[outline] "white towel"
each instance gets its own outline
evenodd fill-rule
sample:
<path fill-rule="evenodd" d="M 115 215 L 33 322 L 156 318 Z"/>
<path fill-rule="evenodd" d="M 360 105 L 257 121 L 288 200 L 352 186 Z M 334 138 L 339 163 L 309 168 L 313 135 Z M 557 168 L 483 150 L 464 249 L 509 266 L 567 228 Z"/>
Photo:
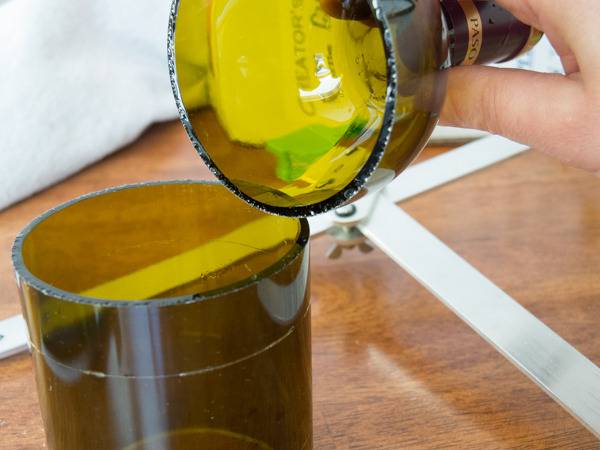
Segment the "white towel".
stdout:
<path fill-rule="evenodd" d="M 166 47 L 170 0 L 0 0 L 0 209 L 60 180 L 132 141 L 151 123 L 175 118 L 177 113 L 169 81 Z"/>

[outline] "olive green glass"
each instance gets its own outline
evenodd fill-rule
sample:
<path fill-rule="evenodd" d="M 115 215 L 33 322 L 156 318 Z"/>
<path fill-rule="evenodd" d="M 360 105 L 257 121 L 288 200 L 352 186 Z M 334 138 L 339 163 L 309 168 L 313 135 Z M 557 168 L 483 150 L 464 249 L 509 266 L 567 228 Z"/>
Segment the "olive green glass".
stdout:
<path fill-rule="evenodd" d="M 328 12 L 325 0 L 173 0 L 169 37 L 169 58 L 172 83 L 182 122 L 201 157 L 230 190 L 254 206 L 273 213 L 289 216 L 311 216 L 344 204 L 366 189 L 377 189 L 394 179 L 412 160 L 425 144 L 437 122 L 446 87 L 442 70 L 446 55 L 439 0 L 419 0 L 369 1 L 370 15 L 336 17 Z"/>
<path fill-rule="evenodd" d="M 50 450 L 296 450 L 312 448 L 312 425 L 308 227 L 307 221 L 270 216 L 257 211 L 230 195 L 221 185 L 196 182 L 169 182 L 122 187 L 82 197 L 41 216 L 24 230 L 14 243 L 13 258 L 30 337 L 41 408 Z"/>

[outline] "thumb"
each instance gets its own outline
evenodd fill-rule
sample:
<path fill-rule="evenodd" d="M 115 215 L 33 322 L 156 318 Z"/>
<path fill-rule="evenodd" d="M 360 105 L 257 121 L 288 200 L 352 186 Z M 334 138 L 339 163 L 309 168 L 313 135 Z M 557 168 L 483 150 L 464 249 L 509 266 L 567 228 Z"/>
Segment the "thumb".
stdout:
<path fill-rule="evenodd" d="M 569 164 L 590 170 L 600 170 L 600 155 L 593 152 L 586 151 L 584 143 L 590 143 L 590 136 L 585 136 L 585 110 L 586 106 L 584 90 L 578 81 L 558 74 L 545 74 L 519 70 L 472 66 L 452 68 L 449 72 L 448 93 L 441 117 L 442 124 L 469 128 L 475 128 L 504 136 L 531 146 L 554 156 Z M 595 130 L 589 129 L 587 134 L 592 134 Z"/>

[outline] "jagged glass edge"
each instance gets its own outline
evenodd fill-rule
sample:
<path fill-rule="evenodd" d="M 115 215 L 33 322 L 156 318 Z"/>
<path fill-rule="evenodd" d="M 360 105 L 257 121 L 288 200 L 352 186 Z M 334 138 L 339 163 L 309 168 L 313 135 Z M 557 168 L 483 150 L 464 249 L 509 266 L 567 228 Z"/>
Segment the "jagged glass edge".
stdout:
<path fill-rule="evenodd" d="M 168 37 L 168 64 L 173 93 L 181 121 L 196 151 L 210 170 L 225 187 L 241 199 L 253 207 L 267 213 L 289 217 L 310 217 L 325 213 L 344 205 L 357 195 L 379 166 L 389 142 L 394 124 L 395 111 L 398 92 L 397 66 L 392 35 L 389 24 L 379 0 L 371 0 L 370 4 L 376 21 L 379 26 L 382 35 L 387 63 L 387 77 L 388 81 L 383 122 L 377 141 L 369 158 L 357 176 L 342 190 L 333 196 L 323 201 L 310 205 L 298 207 L 279 207 L 260 202 L 244 193 L 227 178 L 210 157 L 194 130 L 187 111 L 183 103 L 177 75 L 175 41 L 177 17 L 181 0 L 173 0 L 170 13 Z"/>
<path fill-rule="evenodd" d="M 300 230 L 294 246 L 289 252 L 274 264 L 253 276 L 216 290 L 201 294 L 192 294 L 184 296 L 146 300 L 131 299 L 115 300 L 100 299 L 83 296 L 60 289 L 38 278 L 29 271 L 23 257 L 23 247 L 25 239 L 38 225 L 50 217 L 82 201 L 124 190 L 166 185 L 222 185 L 214 181 L 182 180 L 174 180 L 131 184 L 115 187 L 84 195 L 56 207 L 39 216 L 23 229 L 16 238 L 12 248 L 12 258 L 14 269 L 17 275 L 19 285 L 24 282 L 43 295 L 65 301 L 94 306 L 124 308 L 156 308 L 200 302 L 220 297 L 244 290 L 283 271 L 306 252 L 310 236 L 309 224 L 306 220 L 300 219 Z"/>

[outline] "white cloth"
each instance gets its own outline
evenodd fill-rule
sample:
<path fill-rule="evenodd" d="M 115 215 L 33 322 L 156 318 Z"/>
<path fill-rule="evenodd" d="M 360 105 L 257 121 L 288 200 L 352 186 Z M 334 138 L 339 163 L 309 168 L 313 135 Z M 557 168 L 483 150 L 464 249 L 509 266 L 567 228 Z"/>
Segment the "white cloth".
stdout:
<path fill-rule="evenodd" d="M 0 209 L 60 180 L 132 141 L 151 123 L 177 117 L 177 113 L 169 81 L 166 47 L 170 0 L 49 0 L 0 0 Z"/>

